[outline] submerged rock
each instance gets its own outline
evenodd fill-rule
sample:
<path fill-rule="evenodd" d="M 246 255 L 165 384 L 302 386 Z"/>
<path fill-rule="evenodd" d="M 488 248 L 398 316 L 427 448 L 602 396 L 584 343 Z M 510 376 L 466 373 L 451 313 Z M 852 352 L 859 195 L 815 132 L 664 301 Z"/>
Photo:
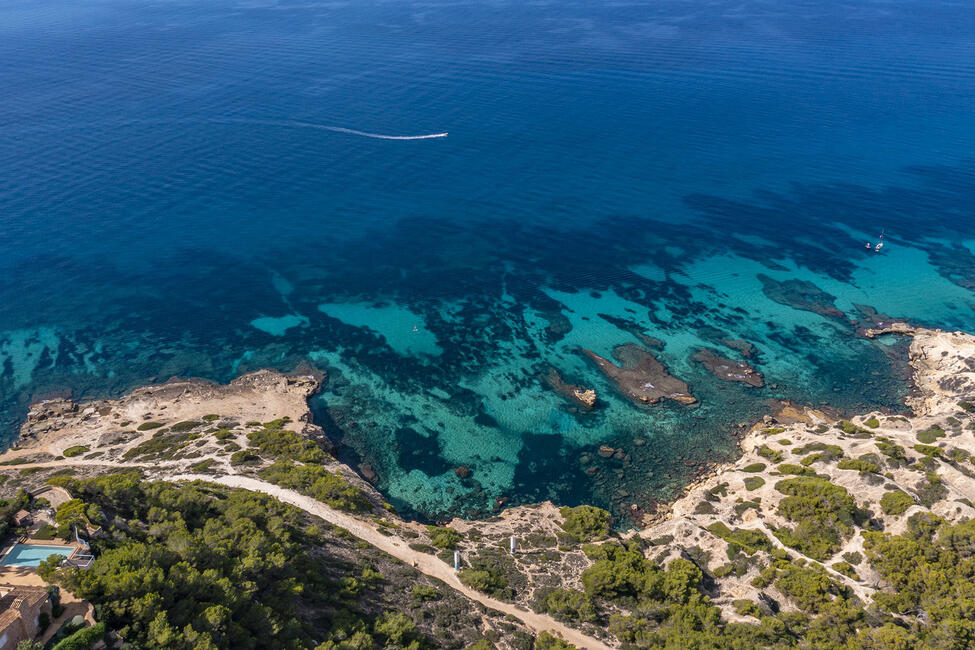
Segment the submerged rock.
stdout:
<path fill-rule="evenodd" d="M 854 303 L 854 306 L 861 316 L 856 322 L 857 328 L 857 334 L 871 339 L 877 336 L 890 333 L 911 335 L 915 333 L 916 328 L 901 319 L 897 319 L 876 310 L 872 306 Z"/>
<path fill-rule="evenodd" d="M 459 466 L 454 469 L 455 475 L 461 479 L 465 479 L 471 476 L 472 472 L 470 469 L 465 466 Z"/>
<path fill-rule="evenodd" d="M 601 445 L 598 450 L 597 454 L 603 458 L 609 458 L 613 456 L 616 451 L 613 447 L 605 445 Z"/>
<path fill-rule="evenodd" d="M 713 374 L 721 380 L 739 382 L 754 387 L 762 387 L 764 383 L 762 374 L 756 371 L 748 364 L 744 362 L 738 362 L 721 356 L 714 350 L 703 348 L 696 351 L 692 358 L 701 363 Z"/>
<path fill-rule="evenodd" d="M 757 348 L 751 343 L 741 339 L 724 339 L 722 342 L 724 345 L 741 353 L 742 356 L 746 358 L 751 358 L 757 354 Z"/>
<path fill-rule="evenodd" d="M 634 321 L 603 313 L 598 313 L 599 317 L 620 329 L 627 332 L 639 340 L 644 347 L 656 350 L 661 350 L 665 346 L 665 342 L 655 337 L 648 335 L 640 324 Z"/>
<path fill-rule="evenodd" d="M 378 476 L 370 464 L 363 464 L 360 468 L 360 472 L 365 479 L 371 483 L 374 483 L 378 480 Z"/>
<path fill-rule="evenodd" d="M 633 401 L 644 404 L 656 404 L 662 399 L 670 399 L 683 404 L 694 404 L 697 400 L 690 393 L 686 383 L 668 373 L 664 365 L 646 350 L 635 344 L 624 344 L 613 349 L 613 356 L 623 365 L 619 366 L 589 350 L 583 351 L 608 378 L 612 380 L 621 392 Z"/>
<path fill-rule="evenodd" d="M 846 321 L 844 313 L 835 306 L 836 297 L 821 289 L 813 283 L 805 280 L 792 279 L 781 281 L 759 273 L 757 277 L 761 282 L 763 286 L 763 293 L 770 299 L 778 303 L 800 310 L 813 312 L 828 317 Z"/>

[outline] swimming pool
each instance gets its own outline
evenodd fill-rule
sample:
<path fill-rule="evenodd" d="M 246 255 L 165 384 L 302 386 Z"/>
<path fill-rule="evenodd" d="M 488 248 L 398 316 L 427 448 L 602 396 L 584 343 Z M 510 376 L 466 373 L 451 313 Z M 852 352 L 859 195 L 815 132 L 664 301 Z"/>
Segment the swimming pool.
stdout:
<path fill-rule="evenodd" d="M 59 554 L 68 557 L 74 551 L 74 547 L 70 546 L 56 545 L 40 545 L 16 544 L 0 561 L 0 565 L 13 566 L 24 566 L 37 567 L 42 560 L 46 560 L 51 554 Z"/>

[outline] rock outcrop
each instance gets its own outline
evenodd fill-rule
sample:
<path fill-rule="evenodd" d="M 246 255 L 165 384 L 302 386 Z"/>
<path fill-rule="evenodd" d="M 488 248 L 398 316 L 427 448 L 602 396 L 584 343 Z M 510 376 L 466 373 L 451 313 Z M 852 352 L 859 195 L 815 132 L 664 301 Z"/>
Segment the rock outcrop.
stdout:
<path fill-rule="evenodd" d="M 613 381 L 621 393 L 633 401 L 643 404 L 655 404 L 664 399 L 669 399 L 682 404 L 693 404 L 698 400 L 690 394 L 688 385 L 683 381 L 669 374 L 665 366 L 649 352 L 635 344 L 624 344 L 613 349 L 613 356 L 622 364 L 619 366 L 589 350 L 583 351 L 609 379 Z"/>
<path fill-rule="evenodd" d="M 736 361 L 720 356 L 715 350 L 703 348 L 696 351 L 692 358 L 701 363 L 713 374 L 720 379 L 727 381 L 738 382 L 754 387 L 760 387 L 764 386 L 763 376 L 748 364 L 741 361 Z"/>
<path fill-rule="evenodd" d="M 582 407 L 587 410 L 594 408 L 597 400 L 596 390 L 565 382 L 556 369 L 552 368 L 549 373 L 544 379 L 555 391 L 568 400 Z"/>
<path fill-rule="evenodd" d="M 34 403 L 22 427 L 17 445 L 22 451 L 43 450 L 57 456 L 66 448 L 77 445 L 88 445 L 104 436 L 110 436 L 124 430 L 133 430 L 146 421 L 173 422 L 198 420 L 213 413 L 234 421 L 266 421 L 286 417 L 290 419 L 298 432 L 324 441 L 324 432 L 313 423 L 307 401 L 320 387 L 323 374 L 313 373 L 289 375 L 270 370 L 262 370 L 240 376 L 225 386 L 200 379 L 173 379 L 165 383 L 137 388 L 124 397 L 81 404 L 63 398 Z"/>

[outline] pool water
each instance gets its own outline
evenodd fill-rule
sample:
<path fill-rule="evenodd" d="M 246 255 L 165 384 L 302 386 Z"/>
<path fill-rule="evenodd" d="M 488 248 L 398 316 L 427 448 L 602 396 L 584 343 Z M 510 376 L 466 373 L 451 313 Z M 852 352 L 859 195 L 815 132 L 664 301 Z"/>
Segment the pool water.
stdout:
<path fill-rule="evenodd" d="M 40 545 L 16 544 L 0 562 L 0 565 L 13 566 L 24 566 L 37 567 L 41 561 L 46 560 L 51 554 L 60 554 L 66 556 L 70 556 L 75 547 L 58 545 Z"/>

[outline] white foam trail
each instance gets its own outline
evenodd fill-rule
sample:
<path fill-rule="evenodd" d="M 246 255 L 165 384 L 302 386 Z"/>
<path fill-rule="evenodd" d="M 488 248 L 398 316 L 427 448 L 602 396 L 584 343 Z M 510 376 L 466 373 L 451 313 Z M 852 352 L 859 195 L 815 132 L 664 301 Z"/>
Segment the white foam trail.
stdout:
<path fill-rule="evenodd" d="M 290 120 L 286 121 L 246 119 L 232 119 L 231 122 L 302 128 L 309 128 L 361 136 L 375 139 L 390 140 L 421 140 L 448 137 L 448 132 L 430 134 L 414 135 L 391 135 L 368 132 L 342 127 Z"/>
<path fill-rule="evenodd" d="M 391 135 L 361 131 L 344 127 L 289 120 L 268 120 L 244 118 L 215 118 L 213 119 L 163 119 L 131 120 L 123 122 L 111 122 L 88 124 L 56 125 L 37 127 L 27 130 L 36 131 L 61 130 L 68 130 L 88 128 L 92 126 L 110 126 L 114 127 L 150 124 L 246 124 L 295 128 L 308 128 L 342 133 L 383 140 L 422 140 L 448 137 L 448 132 L 416 135 Z M 5 126 L 0 126 L 0 130 L 4 130 Z M 21 126 L 20 132 L 25 132 Z"/>
<path fill-rule="evenodd" d="M 438 138 L 443 138 L 448 136 L 447 132 L 431 134 L 405 136 L 397 135 L 389 135 L 366 132 L 342 127 L 317 125 L 308 123 L 296 123 L 295 126 L 299 126 L 313 128 L 319 128 L 330 131 L 355 135 L 376 139 L 391 140 L 418 140 Z"/>

